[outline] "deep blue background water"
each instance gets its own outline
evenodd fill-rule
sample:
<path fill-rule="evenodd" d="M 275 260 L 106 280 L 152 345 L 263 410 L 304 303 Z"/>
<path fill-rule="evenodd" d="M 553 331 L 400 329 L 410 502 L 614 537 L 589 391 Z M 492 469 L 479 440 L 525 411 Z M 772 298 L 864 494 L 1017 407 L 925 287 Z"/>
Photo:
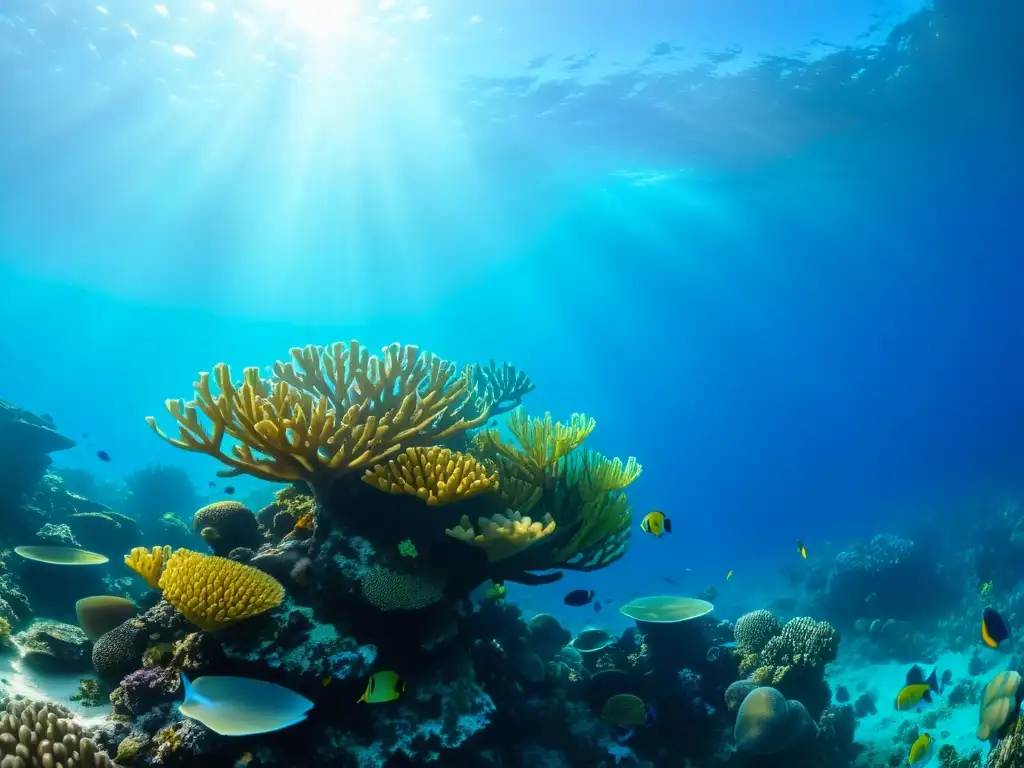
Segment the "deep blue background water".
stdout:
<path fill-rule="evenodd" d="M 667 589 L 665 574 L 691 593 L 716 582 L 728 607 L 767 599 L 763 581 L 795 558 L 795 538 L 805 539 L 813 557 L 831 542 L 944 518 L 957 503 L 1017 489 L 1024 448 L 1022 152 L 1024 61 L 1012 32 L 1024 21 L 1015 3 L 936 2 L 935 6 L 788 2 L 769 13 L 739 0 L 730 3 L 649 3 L 628 18 L 618 3 L 509 3 L 484 11 L 465 3 L 442 4 L 394 46 L 409 52 L 360 69 L 336 67 L 313 85 L 283 77 L 302 54 L 262 39 L 279 66 L 258 70 L 251 45 L 218 20 L 197 31 L 199 12 L 166 34 L 180 14 L 132 21 L 137 38 L 122 33 L 113 3 L 102 26 L 90 4 L 70 4 L 51 14 L 22 1 L 0 35 L 0 357 L 5 365 L 0 397 L 53 415 L 64 432 L 91 440 L 60 460 L 113 478 L 152 461 L 187 465 L 202 486 L 218 467 L 162 445 L 141 421 L 168 397 L 187 397 L 196 371 L 216 363 L 268 365 L 295 345 L 358 338 L 366 344 L 415 343 L 459 362 L 506 358 L 528 371 L 539 386 L 527 404 L 563 418 L 578 409 L 598 418 L 591 445 L 611 455 L 637 455 L 645 467 L 631 494 L 638 515 L 658 507 L 674 518 L 675 534 L 658 542 L 638 534 L 628 559 L 606 572 L 565 580 L 616 597 Z M 562 586 L 523 598 L 536 607 L 561 594 Z M 195 59 L 166 52 L 175 40 L 195 51 Z M 96 447 L 115 457 L 109 466 L 94 461 Z"/>

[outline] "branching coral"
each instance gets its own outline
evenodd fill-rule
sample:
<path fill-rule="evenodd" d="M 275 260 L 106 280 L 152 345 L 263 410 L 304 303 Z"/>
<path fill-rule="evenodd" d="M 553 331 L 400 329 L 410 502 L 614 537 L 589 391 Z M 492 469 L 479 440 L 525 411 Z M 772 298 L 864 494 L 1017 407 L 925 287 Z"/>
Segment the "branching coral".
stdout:
<path fill-rule="evenodd" d="M 566 568 L 586 571 L 604 567 L 622 556 L 628 543 L 631 525 L 631 510 L 623 489 L 639 475 L 641 468 L 633 457 L 624 464 L 618 459 L 610 460 L 595 452 L 577 450 L 594 428 L 595 420 L 575 413 L 567 425 L 552 421 L 550 414 L 532 420 L 520 409 L 511 414 L 507 425 L 516 440 L 515 444 L 503 441 L 497 429 L 483 430 L 474 437 L 474 448 L 497 465 L 501 489 L 510 507 L 522 514 L 531 513 L 535 519 L 548 514 L 558 528 L 542 545 L 531 548 L 523 560 L 524 570 Z"/>
<path fill-rule="evenodd" d="M 143 547 L 134 547 L 124 559 L 125 565 L 138 574 L 153 588 L 159 588 L 159 583 L 165 564 L 171 555 L 170 546 L 154 546 L 151 551 Z"/>
<path fill-rule="evenodd" d="M 489 366 L 477 365 L 472 369 L 479 388 L 492 403 L 491 416 L 507 412 L 521 405 L 523 397 L 536 388 L 527 375 L 508 362 L 502 363 L 500 367 L 496 365 L 495 361 L 491 359 Z"/>
<path fill-rule="evenodd" d="M 193 401 L 167 400 L 166 407 L 179 426 L 178 438 L 163 434 L 153 417 L 146 418 L 158 435 L 181 449 L 208 454 L 230 467 L 226 475 L 248 474 L 272 481 L 304 480 L 311 483 L 335 478 L 351 470 L 375 464 L 411 444 L 431 444 L 484 422 L 490 407 L 473 386 L 469 368 L 458 374 L 455 365 L 411 346 L 389 345 L 377 358 L 354 341 L 348 344 L 336 343 L 329 348 L 314 346 L 291 349 L 292 362 L 274 364 L 274 380 L 262 380 L 258 368 L 246 368 L 241 385 L 233 383 L 228 366 L 217 364 L 212 373 L 200 373 Z M 235 440 L 228 453 L 224 448 L 225 436 Z M 199 416 L 205 416 L 211 425 L 208 429 Z"/>
<path fill-rule="evenodd" d="M 487 553 L 488 561 L 492 563 L 501 561 L 520 554 L 536 542 L 551 534 L 556 528 L 556 524 L 548 514 L 540 521 L 535 521 L 516 512 L 510 512 L 505 515 L 496 514 L 489 518 L 479 518 L 475 530 L 467 516 L 462 517 L 460 525 L 445 531 L 447 535 L 482 549 Z"/>
<path fill-rule="evenodd" d="M 436 506 L 467 499 L 482 493 L 495 490 L 498 486 L 497 474 L 490 471 L 473 456 L 438 447 L 423 448 L 409 447 L 386 465 L 376 465 L 363 476 L 363 480 L 374 487 L 392 494 L 409 494 L 424 500 L 428 505 Z"/>
<path fill-rule="evenodd" d="M 264 612 L 278 606 L 284 597 L 284 590 L 281 584 L 272 577 L 257 569 L 227 559 L 179 549 L 168 560 L 159 582 L 164 598 L 196 626 L 205 631 L 215 631 L 238 621 Z"/>

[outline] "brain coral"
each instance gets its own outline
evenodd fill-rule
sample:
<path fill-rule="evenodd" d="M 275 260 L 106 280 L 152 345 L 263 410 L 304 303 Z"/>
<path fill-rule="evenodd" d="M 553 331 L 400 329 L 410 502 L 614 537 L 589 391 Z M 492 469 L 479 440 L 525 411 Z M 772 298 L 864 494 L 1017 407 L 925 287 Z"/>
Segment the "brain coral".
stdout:
<path fill-rule="evenodd" d="M 1011 717 L 1015 717 L 1019 711 L 1021 694 L 1021 675 L 1015 671 L 1008 670 L 999 673 L 988 683 L 983 691 L 980 704 L 979 723 L 976 733 L 978 740 L 986 740 L 999 733 Z"/>
<path fill-rule="evenodd" d="M 71 712 L 58 704 L 43 704 L 20 700 L 7 700 L 0 718 L 0 764 L 6 768 L 26 768 L 30 765 L 48 768 L 105 768 L 115 765 L 106 753 L 98 749 L 94 740 L 83 736 L 82 727 L 75 721 Z"/>
<path fill-rule="evenodd" d="M 260 570 L 228 559 L 179 549 L 169 558 L 159 582 L 164 598 L 192 623 L 204 631 L 215 631 L 235 622 L 271 610 L 281 603 L 285 590 L 277 580 Z"/>
<path fill-rule="evenodd" d="M 235 501 L 222 501 L 210 504 L 199 509 L 193 516 L 193 528 L 196 533 L 200 533 L 216 554 L 226 553 L 237 547 L 258 547 L 261 542 L 258 522 L 254 513 L 244 505 Z"/>
<path fill-rule="evenodd" d="M 787 623 L 780 634 L 770 639 L 766 644 L 761 654 L 762 665 L 780 666 L 787 665 L 821 668 L 835 660 L 839 642 L 839 633 L 827 622 L 819 622 L 807 617 L 797 617 Z"/>
<path fill-rule="evenodd" d="M 729 712 L 736 712 L 748 694 L 758 687 L 757 683 L 753 681 L 744 679 L 732 683 L 726 690 L 724 696 L 727 708 Z"/>
<path fill-rule="evenodd" d="M 141 630 L 135 624 L 133 620 L 129 620 L 101 636 L 95 643 L 92 652 L 92 661 L 97 674 L 105 680 L 116 682 L 140 667 L 142 663 L 142 656 L 147 639 Z"/>
<path fill-rule="evenodd" d="M 779 691 L 769 687 L 759 687 L 750 692 L 740 705 L 734 730 L 734 737 L 739 750 L 748 754 L 761 755 L 775 754 L 786 748 L 803 735 L 814 725 L 805 707 L 797 701 L 787 701 Z"/>
<path fill-rule="evenodd" d="M 779 634 L 783 628 L 782 623 L 774 614 L 767 610 L 762 609 L 745 614 L 738 619 L 734 627 L 734 636 L 740 650 L 745 653 L 760 653 L 771 638 Z"/>
<path fill-rule="evenodd" d="M 411 610 L 418 610 L 440 602 L 444 597 L 444 584 L 412 573 L 395 571 L 376 564 L 366 573 L 361 583 L 363 597 L 372 605 L 382 611 Z"/>

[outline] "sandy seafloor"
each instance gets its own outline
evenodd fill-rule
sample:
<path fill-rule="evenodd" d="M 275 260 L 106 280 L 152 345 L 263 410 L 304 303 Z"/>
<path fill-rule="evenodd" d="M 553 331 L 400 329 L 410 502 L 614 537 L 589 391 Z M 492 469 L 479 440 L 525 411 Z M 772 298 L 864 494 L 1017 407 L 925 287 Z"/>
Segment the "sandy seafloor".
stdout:
<path fill-rule="evenodd" d="M 93 726 L 102 721 L 104 717 L 112 712 L 111 705 L 85 707 L 79 702 L 71 701 L 71 696 L 78 694 L 80 681 L 91 676 L 90 674 L 48 675 L 33 671 L 29 673 L 24 670 L 16 649 L 12 649 L 0 655 L 0 698 L 19 694 L 36 701 L 56 702 L 68 708 L 84 725 Z"/>
<path fill-rule="evenodd" d="M 901 724 L 907 720 L 916 723 L 920 731 L 929 733 L 935 740 L 935 749 L 928 766 L 938 766 L 937 751 L 943 744 L 952 744 L 960 755 L 965 756 L 980 748 L 984 759 L 990 750 L 989 743 L 977 740 L 975 733 L 979 720 L 979 704 L 964 703 L 954 707 L 948 706 L 948 694 L 958 683 L 972 677 L 967 674 L 969 654 L 949 653 L 943 655 L 936 661 L 919 663 L 927 675 L 933 665 L 941 671 L 948 668 L 952 673 L 952 681 L 930 707 L 938 711 L 938 722 L 935 728 L 925 729 L 921 723 L 926 712 L 900 712 L 895 710 L 895 697 L 905 682 L 906 673 L 912 665 L 907 663 L 859 664 L 846 664 L 841 650 L 838 661 L 829 669 L 828 680 L 834 693 L 841 684 L 848 688 L 851 704 L 864 692 L 876 693 L 877 714 L 859 719 L 854 740 L 865 746 L 869 753 L 876 751 L 879 768 L 886 766 L 889 753 L 898 745 L 896 741 Z M 1010 654 L 982 649 L 990 666 L 982 673 L 973 677 L 981 689 L 1010 662 Z M 909 745 L 899 745 L 901 750 L 909 755 Z"/>

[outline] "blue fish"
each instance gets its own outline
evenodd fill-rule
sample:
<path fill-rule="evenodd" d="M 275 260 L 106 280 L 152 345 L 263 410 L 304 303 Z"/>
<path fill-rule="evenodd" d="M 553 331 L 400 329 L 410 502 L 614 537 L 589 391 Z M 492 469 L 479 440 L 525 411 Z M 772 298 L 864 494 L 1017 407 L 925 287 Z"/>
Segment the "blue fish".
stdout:
<path fill-rule="evenodd" d="M 314 706 L 313 702 L 283 686 L 250 678 L 227 676 L 204 676 L 191 681 L 182 673 L 181 678 L 184 700 L 177 708 L 185 716 L 198 721 L 217 734 L 225 736 L 245 736 L 272 732 L 284 729 L 303 721 Z"/>

